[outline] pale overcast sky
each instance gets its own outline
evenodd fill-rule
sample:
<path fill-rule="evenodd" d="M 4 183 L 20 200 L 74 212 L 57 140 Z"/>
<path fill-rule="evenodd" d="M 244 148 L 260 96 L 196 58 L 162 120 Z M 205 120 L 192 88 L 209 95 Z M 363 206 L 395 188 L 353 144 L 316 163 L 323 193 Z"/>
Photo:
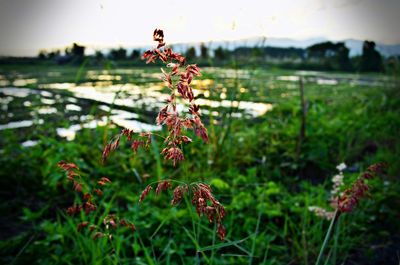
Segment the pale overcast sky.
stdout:
<path fill-rule="evenodd" d="M 299 39 L 322 37 L 334 40 L 352 38 L 364 40 L 369 39 L 389 44 L 400 43 L 400 35 L 397 28 L 400 24 L 400 0 L 258 0 L 226 1 L 219 0 L 179 1 L 165 0 L 161 1 L 109 0 L 0 0 L 0 55 L 36 55 L 41 48 L 59 48 L 75 42 L 95 48 L 114 46 L 127 46 L 151 44 L 152 31 L 157 27 L 164 29 L 168 43 L 181 42 L 227 40 L 258 36 L 270 38 L 281 37 Z"/>

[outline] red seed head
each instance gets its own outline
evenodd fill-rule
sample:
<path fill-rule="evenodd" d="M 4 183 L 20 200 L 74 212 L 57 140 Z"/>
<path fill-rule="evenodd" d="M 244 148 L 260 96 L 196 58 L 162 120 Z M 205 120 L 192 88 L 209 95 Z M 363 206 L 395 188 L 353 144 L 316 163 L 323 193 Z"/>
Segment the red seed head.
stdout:
<path fill-rule="evenodd" d="M 172 186 L 169 180 L 164 180 L 160 182 L 159 183 L 156 189 L 156 194 L 158 195 L 161 191 L 165 191 L 166 190 L 171 189 Z"/>
<path fill-rule="evenodd" d="M 164 41 L 164 35 L 163 30 L 159 29 L 155 29 L 153 33 L 153 40 L 159 42 L 159 43 L 163 43 Z"/>
<path fill-rule="evenodd" d="M 120 219 L 119 224 L 120 222 L 120 225 L 124 226 L 128 226 L 128 222 L 124 219 Z"/>
<path fill-rule="evenodd" d="M 79 169 L 76 164 L 72 163 L 70 163 L 63 161 L 58 162 L 58 167 L 66 171 L 69 171 L 73 169 L 77 169 L 77 170 Z"/>
<path fill-rule="evenodd" d="M 88 223 L 86 220 L 85 222 L 83 222 L 77 225 L 77 230 L 80 231 L 84 228 L 87 227 Z"/>
<path fill-rule="evenodd" d="M 103 191 L 99 189 L 95 189 L 92 191 L 98 195 L 98 196 L 102 196 L 103 195 Z"/>
<path fill-rule="evenodd" d="M 78 192 L 82 192 L 82 187 L 81 183 L 75 181 L 74 184 L 74 190 Z"/>
<path fill-rule="evenodd" d="M 171 201 L 171 205 L 176 205 L 181 202 L 183 197 L 186 192 L 187 194 L 188 189 L 187 185 L 180 185 L 175 188 L 173 192 L 173 199 Z"/>
<path fill-rule="evenodd" d="M 104 234 L 100 232 L 96 232 L 93 236 L 93 239 L 96 240 L 98 238 L 100 238 L 104 236 Z"/>
<path fill-rule="evenodd" d="M 220 223 L 218 223 L 218 234 L 222 242 L 223 241 L 224 241 L 226 234 L 226 230 L 224 226 Z"/>
<path fill-rule="evenodd" d="M 92 199 L 92 195 L 88 193 L 86 193 L 83 195 L 83 199 L 87 201 L 90 201 Z"/>
<path fill-rule="evenodd" d="M 191 64 L 193 65 L 188 65 L 186 68 L 187 71 L 196 76 L 200 76 L 201 75 L 200 72 L 200 68 L 195 64 Z"/>
<path fill-rule="evenodd" d="M 338 210 L 341 212 L 351 212 L 361 199 L 366 196 L 369 189 L 370 189 L 367 183 L 365 183 L 366 180 L 371 179 L 375 177 L 377 173 L 380 173 L 383 168 L 387 165 L 383 163 L 379 163 L 369 166 L 366 172 L 365 172 L 352 184 L 350 188 L 346 189 L 341 196 L 340 195 L 337 201 L 338 205 Z"/>
<path fill-rule="evenodd" d="M 152 186 L 150 185 L 148 185 L 142 192 L 139 199 L 139 203 L 142 202 L 152 189 Z"/>

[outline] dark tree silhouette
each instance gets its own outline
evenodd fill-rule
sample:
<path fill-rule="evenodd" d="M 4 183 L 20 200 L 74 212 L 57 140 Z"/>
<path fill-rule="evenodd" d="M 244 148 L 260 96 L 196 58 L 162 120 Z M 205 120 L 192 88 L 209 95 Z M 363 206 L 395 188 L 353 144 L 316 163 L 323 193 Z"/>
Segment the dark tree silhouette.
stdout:
<path fill-rule="evenodd" d="M 202 44 L 201 42 L 200 49 L 200 55 L 202 59 L 208 59 L 209 55 L 208 53 L 208 49 L 203 42 Z"/>
<path fill-rule="evenodd" d="M 125 49 L 121 47 L 117 49 L 111 49 L 110 54 L 109 52 L 109 57 L 114 60 L 121 60 L 126 59 L 127 55 L 127 53 L 126 49 Z"/>
<path fill-rule="evenodd" d="M 48 56 L 48 54 L 46 50 L 40 50 L 38 56 L 39 59 L 42 60 L 46 59 Z"/>
<path fill-rule="evenodd" d="M 345 43 L 339 43 L 341 44 L 338 48 L 336 56 L 337 63 L 340 70 L 348 71 L 353 69 L 349 56 L 349 54 L 350 50 L 343 44 Z"/>
<path fill-rule="evenodd" d="M 98 60 L 100 60 L 104 58 L 104 54 L 99 50 L 95 51 L 95 58 Z"/>
<path fill-rule="evenodd" d="M 349 56 L 349 49 L 346 47 L 344 42 L 334 43 L 329 41 L 315 44 L 307 48 L 307 55 L 309 59 L 317 59 L 322 63 L 328 68 L 338 70 L 342 70 L 346 71 L 352 69 L 352 67 Z"/>
<path fill-rule="evenodd" d="M 48 59 L 55 59 L 55 58 L 60 56 L 61 52 L 60 50 L 54 50 L 50 52 L 49 52 L 47 56 Z"/>
<path fill-rule="evenodd" d="M 196 57 L 196 51 L 194 47 L 189 47 L 186 52 L 185 54 L 188 61 L 190 61 Z"/>
<path fill-rule="evenodd" d="M 136 49 L 132 51 L 130 58 L 134 60 L 140 58 L 141 53 L 140 50 L 136 50 Z"/>
<path fill-rule="evenodd" d="M 81 46 L 75 43 L 74 42 L 71 50 L 72 55 L 75 57 L 81 58 L 84 57 L 85 46 Z"/>
<path fill-rule="evenodd" d="M 227 58 L 227 53 L 228 53 L 225 49 L 220 46 L 214 51 L 214 55 L 215 59 L 223 61 L 222 60 L 228 59 Z"/>
<path fill-rule="evenodd" d="M 384 70 L 383 67 L 383 62 L 381 54 L 375 49 L 376 45 L 375 42 L 371 41 L 364 41 L 363 48 L 363 50 L 360 63 L 360 70 L 364 72 L 381 72 Z"/>

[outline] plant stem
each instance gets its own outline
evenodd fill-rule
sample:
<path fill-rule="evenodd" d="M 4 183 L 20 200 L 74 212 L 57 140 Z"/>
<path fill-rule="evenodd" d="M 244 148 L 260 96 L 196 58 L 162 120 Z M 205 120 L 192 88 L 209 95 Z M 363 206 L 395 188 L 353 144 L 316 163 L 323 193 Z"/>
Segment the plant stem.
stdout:
<path fill-rule="evenodd" d="M 323 243 L 320 250 L 317 260 L 315 264 L 316 265 L 320 265 L 323 253 L 329 241 L 331 233 L 332 233 L 334 226 L 340 215 L 340 214 L 337 208 L 334 215 L 334 217 L 333 217 L 327 232 Z"/>
<path fill-rule="evenodd" d="M 338 240 L 340 233 L 340 219 L 338 219 L 337 224 L 336 231 L 334 237 L 334 245 L 333 256 L 332 260 L 333 258 L 333 263 L 331 264 L 336 264 L 337 254 L 338 244 Z"/>

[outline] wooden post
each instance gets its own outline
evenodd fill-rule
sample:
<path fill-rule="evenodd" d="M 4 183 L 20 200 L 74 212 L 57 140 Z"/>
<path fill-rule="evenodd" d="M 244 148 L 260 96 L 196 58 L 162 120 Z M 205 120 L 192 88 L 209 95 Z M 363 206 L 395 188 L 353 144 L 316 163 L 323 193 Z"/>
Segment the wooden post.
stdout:
<path fill-rule="evenodd" d="M 307 109 L 307 105 L 304 98 L 304 86 L 302 77 L 300 75 L 299 80 L 299 87 L 300 97 L 301 117 L 301 124 L 299 134 L 298 143 L 297 141 L 296 156 L 296 157 L 298 161 L 301 151 L 301 146 L 306 136 L 306 121 Z"/>

